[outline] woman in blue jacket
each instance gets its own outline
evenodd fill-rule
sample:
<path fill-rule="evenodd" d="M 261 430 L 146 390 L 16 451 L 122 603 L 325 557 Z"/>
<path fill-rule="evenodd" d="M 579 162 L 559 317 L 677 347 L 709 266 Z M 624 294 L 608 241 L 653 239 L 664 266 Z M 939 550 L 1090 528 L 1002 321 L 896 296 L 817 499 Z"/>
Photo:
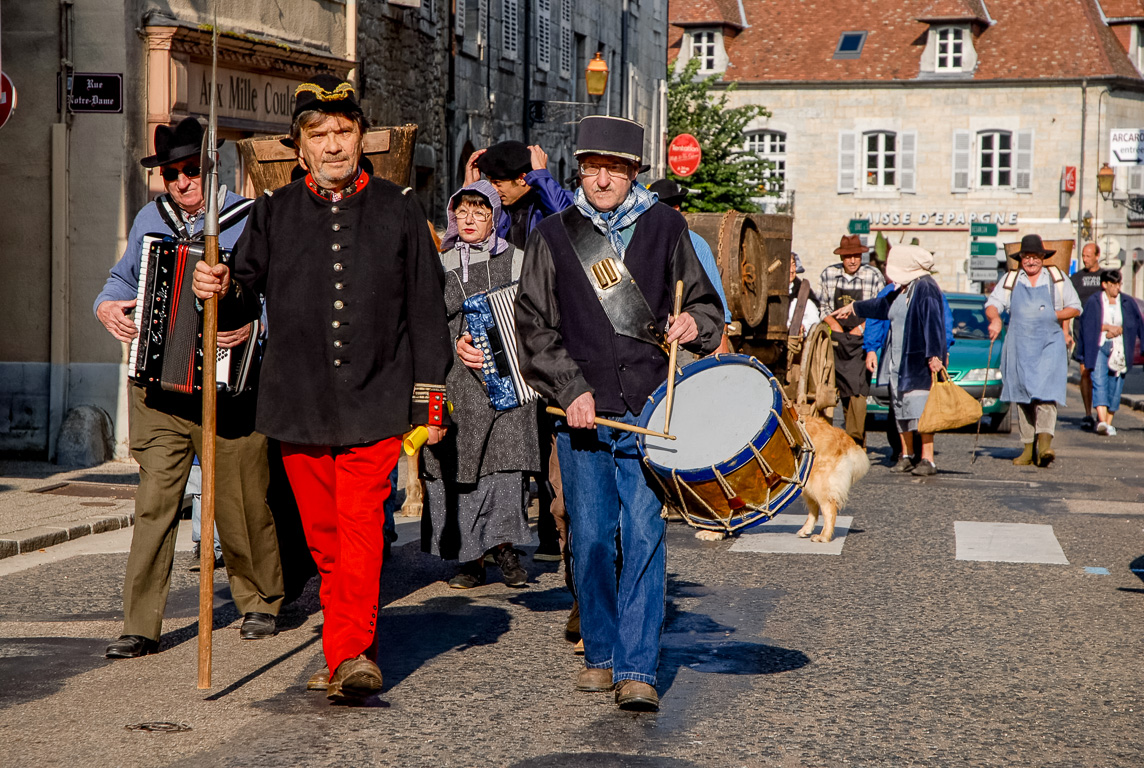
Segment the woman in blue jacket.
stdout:
<path fill-rule="evenodd" d="M 887 258 L 886 277 L 897 289 L 874 299 L 854 303 L 835 311 L 833 316 L 843 319 L 853 313 L 862 318 L 889 320 L 889 330 L 879 363 L 878 382 L 889 384 L 891 400 L 902 445 L 902 456 L 894 470 L 922 475 L 936 475 L 932 434 L 921 434 L 921 457 L 912 456 L 913 437 L 929 394 L 933 373 L 944 365 L 948 349 L 945 318 L 945 304 L 941 290 L 930 275 L 934 262 L 933 255 L 919 246 L 899 245 L 891 249 Z"/>
<path fill-rule="evenodd" d="M 1112 424 L 1113 415 L 1118 409 L 1126 375 L 1132 364 L 1136 343 L 1144 326 L 1144 318 L 1135 300 L 1121 295 L 1121 272 L 1115 268 L 1101 272 L 1101 291 L 1093 295 L 1086 301 L 1080 321 L 1081 331 L 1078 340 L 1076 355 L 1092 373 L 1093 387 L 1093 403 L 1097 411 L 1096 432 L 1112 436 L 1117 433 Z"/>

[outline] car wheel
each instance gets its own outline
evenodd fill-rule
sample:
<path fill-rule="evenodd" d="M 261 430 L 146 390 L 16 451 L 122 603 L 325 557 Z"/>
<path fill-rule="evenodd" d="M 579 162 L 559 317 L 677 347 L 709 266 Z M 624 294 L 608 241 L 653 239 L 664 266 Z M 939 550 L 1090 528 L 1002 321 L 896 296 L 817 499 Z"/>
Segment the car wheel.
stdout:
<path fill-rule="evenodd" d="M 1007 434 L 1011 433 L 1012 429 L 1012 409 L 1010 408 L 1003 414 L 992 414 L 989 418 L 989 427 L 992 432 Z"/>

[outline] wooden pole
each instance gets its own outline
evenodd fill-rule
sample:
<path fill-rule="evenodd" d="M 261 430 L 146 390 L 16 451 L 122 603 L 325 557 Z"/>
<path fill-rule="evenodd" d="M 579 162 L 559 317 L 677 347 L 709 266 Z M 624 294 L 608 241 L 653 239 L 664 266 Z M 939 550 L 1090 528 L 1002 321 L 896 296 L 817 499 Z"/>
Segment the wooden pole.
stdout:
<path fill-rule="evenodd" d="M 594 420 L 597 425 L 604 426 L 649 436 L 672 440 L 676 440 L 676 437 L 668 434 L 656 432 L 648 429 L 601 417 L 598 417 Z M 547 407 L 546 412 L 557 416 L 566 417 L 566 412 L 561 409 L 553 407 Z"/>
<path fill-rule="evenodd" d="M 204 301 L 203 336 L 201 470 L 202 474 L 201 529 L 204 543 L 200 547 L 200 571 L 198 649 L 198 689 L 211 688 L 212 636 L 213 632 L 215 493 L 217 392 L 216 377 L 218 310 L 217 295 Z M 217 173 L 216 134 L 217 128 L 215 102 L 212 98 L 202 155 L 203 193 L 206 200 L 206 215 L 204 219 L 204 261 L 210 267 L 219 263 L 218 178 Z M 213 31 L 211 93 L 215 92 L 218 30 L 216 16 Z"/>
<path fill-rule="evenodd" d="M 665 399 L 665 419 L 663 433 L 670 434 L 670 421 L 672 412 L 676 372 L 676 364 L 678 348 L 678 339 L 671 341 L 669 356 L 669 374 Z M 678 318 L 681 312 L 683 286 L 683 280 L 677 281 L 674 300 L 674 318 Z"/>

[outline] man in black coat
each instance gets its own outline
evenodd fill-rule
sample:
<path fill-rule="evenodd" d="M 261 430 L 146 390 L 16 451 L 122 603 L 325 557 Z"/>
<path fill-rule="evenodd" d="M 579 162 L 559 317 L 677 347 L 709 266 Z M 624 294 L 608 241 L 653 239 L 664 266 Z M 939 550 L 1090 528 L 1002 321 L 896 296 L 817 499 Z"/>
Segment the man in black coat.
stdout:
<path fill-rule="evenodd" d="M 225 296 L 220 315 L 239 321 L 257 315 L 264 294 L 268 333 L 257 406 L 257 428 L 281 442 L 284 464 L 297 500 L 308 542 L 322 577 L 323 645 L 328 667 L 311 680 L 309 688 L 325 690 L 331 699 L 359 699 L 381 690 L 382 679 L 375 660 L 385 501 L 391 490 L 388 479 L 399 457 L 402 435 L 413 425 L 426 425 L 430 444 L 439 441 L 446 425 L 445 380 L 452 355 L 442 293 L 443 271 L 417 198 L 388 181 L 370 176 L 361 166 L 362 142 L 367 123 L 350 84 L 326 74 L 298 86 L 291 134 L 306 176 L 258 200 L 235 254 L 233 280 L 226 267 L 199 265 L 193 284 L 198 297 Z"/>
<path fill-rule="evenodd" d="M 662 346 L 676 340 L 698 354 L 708 354 L 719 344 L 723 323 L 722 305 L 696 257 L 684 218 L 635 182 L 642 155 L 643 127 L 621 118 L 594 116 L 580 121 L 576 155 L 583 184 L 572 207 L 541 222 L 528 240 L 515 310 L 522 370 L 530 385 L 567 411 L 566 428 L 558 433 L 557 445 L 571 527 L 571 543 L 586 665 L 579 675 L 576 688 L 587 692 L 616 690 L 616 704 L 625 709 L 657 710 L 656 676 L 660 630 L 663 622 L 666 555 L 662 500 L 642 468 L 634 433 L 595 425 L 597 413 L 634 425 L 652 393 L 668 375 Z M 619 333 L 636 331 L 631 325 L 613 325 L 613 319 L 634 312 L 644 315 L 654 330 L 669 328 L 658 340 L 643 324 L 643 340 Z M 683 312 L 671 318 L 675 281 L 684 281 Z M 617 552 L 617 531 L 623 552 Z"/>

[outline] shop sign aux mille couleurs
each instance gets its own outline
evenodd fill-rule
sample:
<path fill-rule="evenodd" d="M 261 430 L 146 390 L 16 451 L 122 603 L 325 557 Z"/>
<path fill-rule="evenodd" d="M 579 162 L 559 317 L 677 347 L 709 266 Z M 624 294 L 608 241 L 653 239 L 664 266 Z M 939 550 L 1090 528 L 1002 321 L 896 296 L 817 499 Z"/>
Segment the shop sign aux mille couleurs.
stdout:
<path fill-rule="evenodd" d="M 289 127 L 293 106 L 293 91 L 297 84 L 295 80 L 245 71 L 219 67 L 217 73 L 215 100 L 217 114 L 224 120 L 241 121 L 245 123 L 277 126 L 284 129 Z M 211 75 L 210 65 L 192 62 L 188 66 L 188 96 L 190 111 L 197 114 L 208 114 L 210 109 Z"/>

